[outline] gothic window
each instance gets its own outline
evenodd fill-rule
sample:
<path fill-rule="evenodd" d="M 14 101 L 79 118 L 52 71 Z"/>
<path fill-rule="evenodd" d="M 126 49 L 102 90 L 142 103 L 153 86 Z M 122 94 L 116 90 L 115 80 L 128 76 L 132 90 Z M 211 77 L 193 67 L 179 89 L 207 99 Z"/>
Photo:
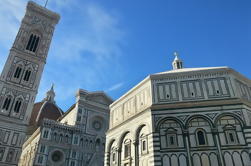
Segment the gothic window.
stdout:
<path fill-rule="evenodd" d="M 77 116 L 77 121 L 80 122 L 81 120 L 81 116 Z"/>
<path fill-rule="evenodd" d="M 72 143 L 77 144 L 78 144 L 78 137 L 76 135 L 74 138 L 74 142 Z"/>
<path fill-rule="evenodd" d="M 100 139 L 97 139 L 95 143 L 95 147 L 97 151 L 99 150 L 100 146 Z"/>
<path fill-rule="evenodd" d="M 85 141 L 85 146 L 88 146 L 88 142 L 89 142 L 87 138 Z"/>
<path fill-rule="evenodd" d="M 40 39 L 38 35 L 32 34 L 31 34 L 28 42 L 26 48 L 26 50 L 33 52 L 36 52 L 36 50 L 38 46 L 39 41 Z"/>
<path fill-rule="evenodd" d="M 196 133 L 198 145 L 206 145 L 206 139 L 205 132 L 202 130 L 198 130 Z"/>
<path fill-rule="evenodd" d="M 69 143 L 69 136 L 67 134 L 65 137 L 65 142 L 68 143 Z"/>
<path fill-rule="evenodd" d="M 2 107 L 2 109 L 7 111 L 8 110 L 10 106 L 12 96 L 11 98 L 11 96 L 7 96 L 5 99 L 4 103 Z"/>
<path fill-rule="evenodd" d="M 79 107 L 78 111 L 81 115 L 82 112 L 82 109 L 80 108 Z"/>
<path fill-rule="evenodd" d="M 125 140 L 124 145 L 124 158 L 126 159 L 130 157 L 131 153 L 131 141 L 129 140 Z"/>
<path fill-rule="evenodd" d="M 21 99 L 17 99 L 15 102 L 14 108 L 14 112 L 17 113 L 21 112 L 20 111 L 21 106 L 22 102 L 22 100 Z"/>
<path fill-rule="evenodd" d="M 38 159 L 38 163 L 41 164 L 43 163 L 43 156 L 39 156 Z"/>
<path fill-rule="evenodd" d="M 72 158 L 76 158 L 76 152 L 74 150 L 72 153 Z"/>
<path fill-rule="evenodd" d="M 70 166 L 75 166 L 75 162 L 73 161 L 72 160 Z"/>
<path fill-rule="evenodd" d="M 29 69 L 27 70 L 26 70 L 24 75 L 23 80 L 28 82 L 30 78 L 31 72 L 31 70 Z"/>
<path fill-rule="evenodd" d="M 60 134 L 59 139 L 60 144 L 63 140 L 63 134 Z"/>
<path fill-rule="evenodd" d="M 48 138 L 48 131 L 46 129 L 43 134 L 43 138 Z"/>
<path fill-rule="evenodd" d="M 53 137 L 54 141 L 57 141 L 57 133 L 55 131 L 54 135 L 54 139 Z"/>
<path fill-rule="evenodd" d="M 45 145 L 41 145 L 40 148 L 40 153 L 44 153 L 45 151 Z"/>
<path fill-rule="evenodd" d="M 80 145 L 83 146 L 83 138 L 81 138 L 80 141 Z"/>
<path fill-rule="evenodd" d="M 22 67 L 20 66 L 18 66 L 15 71 L 14 76 L 14 78 L 18 79 L 20 76 L 22 71 Z"/>

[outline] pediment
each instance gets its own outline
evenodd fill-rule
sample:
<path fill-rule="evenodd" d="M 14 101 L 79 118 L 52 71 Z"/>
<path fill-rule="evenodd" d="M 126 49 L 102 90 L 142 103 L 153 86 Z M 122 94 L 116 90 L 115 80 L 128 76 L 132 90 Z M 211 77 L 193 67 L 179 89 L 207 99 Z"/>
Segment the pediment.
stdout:
<path fill-rule="evenodd" d="M 98 94 L 94 94 L 90 95 L 87 96 L 87 100 L 95 102 L 106 105 L 110 105 L 112 102 L 112 101 L 109 97 L 102 93 Z"/>

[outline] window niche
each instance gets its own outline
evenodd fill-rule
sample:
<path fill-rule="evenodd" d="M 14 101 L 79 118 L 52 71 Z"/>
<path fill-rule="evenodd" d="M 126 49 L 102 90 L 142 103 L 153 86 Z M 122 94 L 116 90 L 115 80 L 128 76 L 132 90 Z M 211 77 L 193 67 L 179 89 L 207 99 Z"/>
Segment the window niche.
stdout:
<path fill-rule="evenodd" d="M 114 163 L 116 162 L 116 151 L 112 151 L 112 160 L 111 158 L 113 164 Z"/>
<path fill-rule="evenodd" d="M 42 164 L 43 162 L 43 156 L 39 156 L 38 159 L 38 164 Z"/>
<path fill-rule="evenodd" d="M 22 73 L 23 69 L 24 68 L 20 65 L 19 64 L 16 68 L 13 78 L 14 77 L 15 79 L 19 79 Z"/>
<path fill-rule="evenodd" d="M 129 159 L 131 156 L 131 140 L 127 139 L 124 141 L 124 157 L 125 159 Z"/>
<path fill-rule="evenodd" d="M 161 147 L 162 149 L 171 148 L 175 148 L 179 146 L 178 139 L 178 132 L 181 132 L 181 128 L 179 124 L 174 120 L 166 120 L 161 124 L 159 128 L 160 128 L 160 133 Z"/>
<path fill-rule="evenodd" d="M 200 146 L 206 146 L 207 144 L 206 133 L 203 129 L 199 129 L 194 133 L 196 133 L 197 145 Z"/>
<path fill-rule="evenodd" d="M 173 148 L 178 146 L 177 139 L 177 130 L 173 129 L 174 128 L 170 128 L 166 131 L 166 135 L 167 147 L 169 148 Z"/>
<path fill-rule="evenodd" d="M 28 82 L 30 79 L 31 74 L 31 72 L 32 74 L 31 69 L 27 69 L 25 72 L 23 79 L 24 81 Z"/>
<path fill-rule="evenodd" d="M 45 149 L 46 149 L 45 145 L 41 145 L 40 148 L 40 153 L 45 153 Z"/>
<path fill-rule="evenodd" d="M 8 95 L 8 97 L 7 95 L 2 106 L 2 108 L 3 110 L 8 111 L 10 107 L 12 99 L 12 96 Z"/>
<path fill-rule="evenodd" d="M 36 34 L 34 34 L 32 33 L 29 38 L 28 42 L 26 46 L 26 50 L 27 50 L 31 52 L 35 53 L 38 47 L 40 39 L 40 36 Z"/>
<path fill-rule="evenodd" d="M 48 130 L 44 130 L 43 134 L 43 138 L 46 138 L 47 140 L 49 132 Z"/>
<path fill-rule="evenodd" d="M 234 126 L 230 125 L 227 125 L 223 128 L 224 130 L 226 141 L 226 143 L 232 145 L 238 144 L 238 141 L 236 132 L 236 128 Z"/>
<path fill-rule="evenodd" d="M 22 107 L 22 102 L 23 100 L 19 98 L 15 101 L 13 112 L 14 110 L 14 113 L 18 114 L 19 112 L 20 114 L 21 105 Z"/>
<path fill-rule="evenodd" d="M 147 135 L 146 137 L 143 133 L 140 137 L 140 142 L 139 140 L 141 150 L 141 154 L 143 155 L 148 153 L 148 148 Z"/>

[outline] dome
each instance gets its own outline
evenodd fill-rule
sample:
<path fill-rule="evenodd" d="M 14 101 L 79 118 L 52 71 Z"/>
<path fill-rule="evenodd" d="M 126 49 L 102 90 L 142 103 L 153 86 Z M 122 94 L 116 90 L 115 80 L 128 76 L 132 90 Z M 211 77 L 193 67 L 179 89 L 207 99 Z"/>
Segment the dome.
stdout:
<path fill-rule="evenodd" d="M 63 115 L 63 111 L 57 106 L 55 100 L 54 102 L 55 93 L 53 87 L 53 85 L 50 90 L 46 93 L 46 97 L 40 102 L 34 104 L 30 119 L 29 124 L 30 127 L 32 131 L 41 125 L 42 121 L 46 118 L 47 119 L 56 120 Z"/>
<path fill-rule="evenodd" d="M 43 101 L 34 104 L 30 120 L 29 125 L 34 126 L 40 126 L 40 123 L 41 125 L 43 119 L 45 118 L 53 120 L 56 120 L 63 115 L 63 111 L 54 103 L 47 101 Z"/>

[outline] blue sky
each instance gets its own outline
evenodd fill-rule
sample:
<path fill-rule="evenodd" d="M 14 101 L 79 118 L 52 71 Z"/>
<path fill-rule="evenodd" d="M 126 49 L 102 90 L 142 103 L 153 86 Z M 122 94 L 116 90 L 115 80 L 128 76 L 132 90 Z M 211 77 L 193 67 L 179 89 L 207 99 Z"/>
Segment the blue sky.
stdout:
<path fill-rule="evenodd" d="M 251 0 L 160 0 L 156 1 L 150 0 L 55 0 L 49 0 L 48 8 L 60 14 L 61 19 L 56 29 L 43 75 L 39 89 L 37 101 L 42 99 L 53 82 L 55 84 L 56 98 L 57 103 L 63 110 L 67 110 L 75 101 L 75 93 L 79 87 L 90 91 L 102 90 L 108 93 L 113 99 L 117 99 L 149 74 L 163 71 L 170 70 L 174 51 L 178 51 L 186 67 L 230 66 L 251 79 L 250 65 L 251 59 Z M 2 69 L 7 57 L 25 11 L 27 0 L 0 0 L 0 70 Z M 42 6 L 46 0 L 34 0 Z"/>

